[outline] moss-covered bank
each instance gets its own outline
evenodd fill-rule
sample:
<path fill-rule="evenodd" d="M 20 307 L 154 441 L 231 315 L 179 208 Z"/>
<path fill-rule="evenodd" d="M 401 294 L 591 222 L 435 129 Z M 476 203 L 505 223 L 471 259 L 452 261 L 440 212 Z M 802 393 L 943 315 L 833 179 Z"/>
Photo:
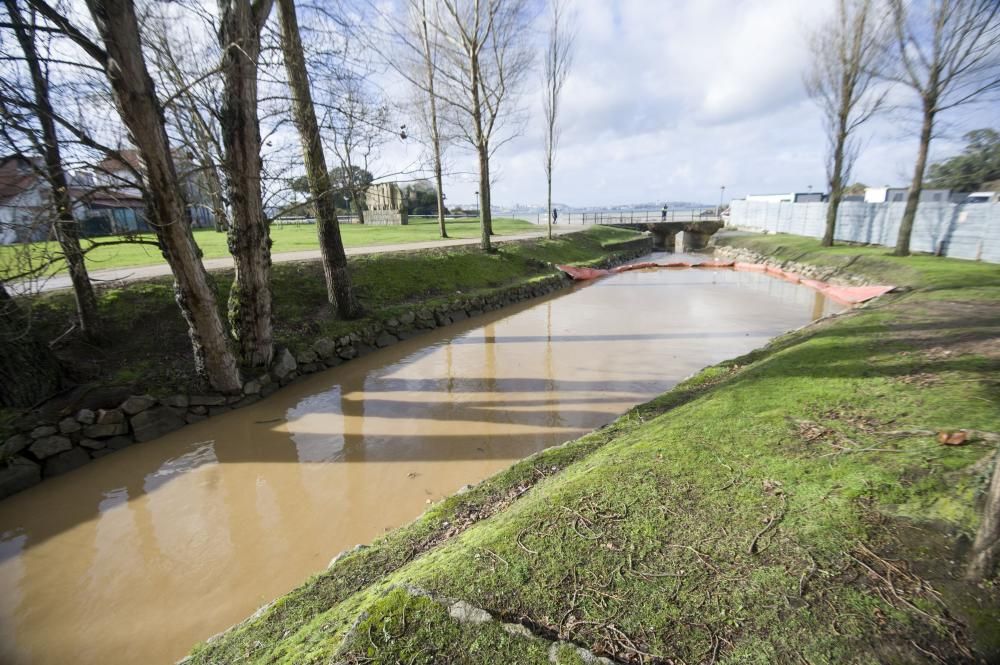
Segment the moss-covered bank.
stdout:
<path fill-rule="evenodd" d="M 411 524 L 340 558 L 325 572 L 192 653 L 192 663 L 288 663 L 585 662 L 595 654 L 618 662 L 683 663 L 973 662 L 1000 659 L 1000 615 L 995 578 L 975 587 L 961 582 L 965 552 L 980 519 L 978 504 L 996 457 L 996 445 L 971 436 L 965 445 L 941 446 L 937 431 L 1000 431 L 1000 270 L 995 266 L 928 257 L 890 258 L 881 250 L 846 248 L 821 251 L 813 240 L 773 237 L 736 240 L 762 253 L 813 264 L 846 266 L 869 279 L 911 287 L 859 310 L 778 338 L 768 347 L 703 371 L 664 395 L 588 436 L 530 457 L 465 493 L 446 499 Z M 462 611 L 432 598 L 459 599 L 489 614 Z"/>

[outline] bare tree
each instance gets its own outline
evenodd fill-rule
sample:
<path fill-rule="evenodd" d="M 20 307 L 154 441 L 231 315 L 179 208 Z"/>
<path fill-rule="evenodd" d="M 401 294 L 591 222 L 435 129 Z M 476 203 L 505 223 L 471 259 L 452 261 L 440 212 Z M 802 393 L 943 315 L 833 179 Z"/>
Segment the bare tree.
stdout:
<path fill-rule="evenodd" d="M 543 102 L 543 111 L 545 123 L 544 168 L 547 181 L 547 220 L 548 238 L 552 239 L 553 214 L 552 191 L 553 169 L 560 133 L 557 122 L 559 113 L 561 93 L 571 66 L 573 45 L 575 36 L 567 21 L 565 0 L 550 0 L 548 35 L 543 72 L 544 93 Z"/>
<path fill-rule="evenodd" d="M 229 298 L 230 328 L 243 363 L 253 367 L 265 367 L 270 364 L 273 354 L 272 302 L 270 281 L 271 267 L 269 225 L 264 213 L 261 185 L 262 166 L 260 125 L 258 115 L 257 77 L 262 31 L 274 0 L 219 0 L 219 41 L 222 51 L 223 94 L 219 112 L 224 147 L 223 168 L 232 215 L 229 233 L 229 249 L 234 259 L 235 275 Z"/>
<path fill-rule="evenodd" d="M 391 134 L 388 130 L 389 120 L 389 108 L 379 98 L 366 88 L 364 79 L 352 72 L 341 72 L 340 96 L 336 104 L 331 108 L 324 125 L 330 130 L 330 145 L 341 166 L 335 172 L 338 177 L 334 179 L 341 192 L 350 197 L 358 216 L 358 224 L 364 224 L 364 194 L 371 183 L 371 163 L 376 157 L 380 148 Z"/>
<path fill-rule="evenodd" d="M 820 244 L 828 247 L 833 245 L 838 210 L 859 149 L 853 133 L 880 109 L 885 98 L 885 91 L 878 92 L 874 89 L 884 66 L 889 42 L 887 31 L 881 27 L 878 0 L 838 0 L 834 16 L 812 34 L 809 45 L 812 57 L 811 68 L 805 79 L 806 90 L 819 106 L 823 115 L 829 148 L 827 169 L 830 191 L 824 235 Z"/>
<path fill-rule="evenodd" d="M 495 140 L 504 120 L 509 119 L 517 95 L 531 65 L 532 57 L 529 41 L 531 15 L 529 0 L 440 0 L 441 12 L 434 20 L 441 50 L 437 68 L 440 87 L 436 89 L 436 98 L 449 109 L 456 122 L 460 135 L 476 152 L 479 169 L 479 202 L 481 221 L 481 249 L 491 251 L 490 237 L 492 233 L 490 157 L 506 140 Z"/>
<path fill-rule="evenodd" d="M 174 275 L 176 299 L 188 326 L 194 354 L 196 371 L 207 378 L 212 387 L 220 391 L 235 392 L 241 388 L 239 372 L 234 358 L 228 347 L 224 328 L 216 300 L 186 217 L 186 205 L 166 133 L 163 113 L 144 59 L 133 0 L 86 0 L 104 48 L 100 46 L 44 0 L 27 0 L 32 6 L 103 68 L 111 85 L 119 112 L 141 154 L 145 169 L 143 191 L 151 224 L 164 255 Z"/>
<path fill-rule="evenodd" d="M 99 326 L 96 297 L 90 280 L 79 238 L 79 226 L 74 216 L 68 178 L 65 171 L 49 91 L 49 80 L 43 68 L 35 41 L 35 25 L 29 25 L 15 0 L 4 0 L 12 29 L 19 44 L 30 75 L 33 94 L 33 105 L 32 110 L 40 130 L 37 137 L 28 129 L 32 142 L 42 154 L 44 166 L 42 170 L 48 185 L 55 211 L 54 232 L 63 254 L 71 280 L 76 303 L 77 321 L 81 331 L 92 339 L 97 339 Z"/>
<path fill-rule="evenodd" d="M 426 104 L 424 122 L 427 127 L 432 157 L 437 203 L 437 213 L 440 236 L 448 239 L 445 217 L 443 182 L 443 153 L 444 141 L 439 120 L 438 103 L 436 96 L 436 73 L 439 47 L 436 35 L 431 29 L 427 4 L 427 0 L 408 0 L 410 39 L 406 39 L 403 43 L 418 47 L 421 62 L 420 75 L 407 76 L 411 81 Z"/>
<path fill-rule="evenodd" d="M 335 304 L 342 318 L 355 318 L 361 311 L 353 291 L 347 265 L 347 259 L 342 239 L 318 124 L 312 99 L 309 80 L 298 25 L 294 0 L 278 0 L 278 8 L 281 25 L 281 40 L 292 98 L 294 119 L 300 135 L 303 158 L 317 219 L 316 223 L 329 301 Z"/>
<path fill-rule="evenodd" d="M 929 149 L 938 115 L 956 107 L 979 101 L 1000 88 L 1000 3 L 995 0 L 930 0 L 917 6 L 902 0 L 890 0 L 890 16 L 896 37 L 900 64 L 898 80 L 919 95 L 922 114 L 918 154 L 894 253 L 897 257 L 910 254 L 910 239 L 921 193 Z"/>

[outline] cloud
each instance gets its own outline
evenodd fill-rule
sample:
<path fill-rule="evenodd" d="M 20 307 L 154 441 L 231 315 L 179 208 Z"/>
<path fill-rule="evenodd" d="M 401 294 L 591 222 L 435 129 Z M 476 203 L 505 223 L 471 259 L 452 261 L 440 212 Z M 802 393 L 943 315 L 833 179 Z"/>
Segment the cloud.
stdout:
<path fill-rule="evenodd" d="M 833 0 L 804 3 L 799 0 L 656 0 L 575 0 L 578 34 L 573 68 L 564 90 L 561 140 L 555 176 L 555 199 L 575 206 L 665 200 L 716 202 L 723 184 L 729 197 L 758 192 L 804 191 L 811 184 L 816 191 L 825 189 L 826 142 L 818 109 L 805 93 L 801 78 L 809 62 L 807 35 L 832 10 Z M 530 117 L 521 136 L 503 147 L 493 159 L 498 176 L 492 199 L 501 206 L 544 202 L 545 184 L 542 166 L 542 131 L 539 77 L 532 78 L 522 102 Z M 854 178 L 873 184 L 907 182 L 917 146 L 903 109 L 895 115 L 876 120 L 862 129 L 864 148 Z M 986 109 L 960 111 L 949 115 L 949 135 L 938 141 L 931 154 L 945 156 L 961 147 L 956 138 L 969 129 L 994 124 Z M 451 166 L 464 174 L 447 180 L 449 202 L 473 202 L 475 162 L 466 150 L 453 150 Z"/>

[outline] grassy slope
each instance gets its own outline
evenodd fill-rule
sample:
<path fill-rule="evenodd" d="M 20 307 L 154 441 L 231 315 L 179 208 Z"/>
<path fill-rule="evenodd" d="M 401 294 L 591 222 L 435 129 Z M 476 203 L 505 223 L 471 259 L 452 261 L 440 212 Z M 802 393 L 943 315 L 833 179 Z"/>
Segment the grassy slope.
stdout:
<path fill-rule="evenodd" d="M 814 241 L 773 237 L 737 242 L 801 261 L 846 264 L 875 278 L 915 287 L 868 308 L 780 338 L 764 349 L 704 371 L 651 403 L 638 407 L 602 430 L 529 458 L 463 494 L 436 505 L 417 521 L 346 557 L 239 628 L 194 652 L 198 663 L 243 662 L 545 662 L 529 641 L 512 646 L 494 624 L 460 625 L 427 601 L 393 589 L 404 583 L 467 601 L 547 637 L 559 636 L 625 662 L 929 662 L 967 660 L 970 644 L 994 659 L 1000 654 L 996 581 L 974 589 L 959 582 L 963 552 L 979 521 L 976 502 L 987 482 L 994 445 L 940 446 L 933 436 L 886 436 L 883 431 L 958 429 L 1000 430 L 1000 395 L 995 378 L 1000 367 L 1000 270 L 995 266 L 926 257 L 887 259 L 883 250 L 818 250 Z"/>
<path fill-rule="evenodd" d="M 346 224 L 341 227 L 345 247 L 355 247 L 433 241 L 440 239 L 436 219 L 413 219 L 407 226 L 377 226 Z M 95 246 L 87 252 L 88 269 L 93 270 L 159 264 L 165 262 L 155 245 L 135 243 L 117 245 Z M 0 275 L 21 271 L 29 261 L 37 265 L 54 256 L 59 256 L 58 242 L 40 242 L 18 246 L 0 246 Z M 318 249 L 318 244 L 315 226 L 311 225 L 277 226 L 271 227 L 272 253 Z M 228 256 L 227 235 L 210 229 L 195 230 L 195 239 L 207 259 Z M 499 218 L 494 220 L 494 231 L 499 235 L 512 235 L 545 230 L 535 224 L 515 219 Z M 478 238 L 480 234 L 479 220 L 475 218 L 448 220 L 448 233 L 451 238 Z M 65 269 L 60 261 L 49 272 L 55 273 Z M 139 235 L 137 239 L 154 240 L 153 235 Z M 97 243 L 114 239 L 94 238 Z M 85 239 L 83 243 L 86 250 L 89 242 Z"/>
<path fill-rule="evenodd" d="M 495 254 L 486 255 L 473 248 L 449 249 L 350 257 L 351 275 L 363 307 L 374 316 L 386 318 L 402 307 L 416 303 L 433 303 L 462 291 L 467 294 L 480 290 L 503 286 L 554 274 L 551 263 L 584 262 L 603 258 L 616 244 L 638 238 L 634 232 L 602 227 L 554 239 L 502 245 Z M 105 328 L 105 341 L 99 348 L 75 340 L 63 343 L 58 350 L 76 381 L 134 385 L 135 390 L 162 393 L 184 388 L 192 382 L 190 348 L 185 325 L 174 301 L 172 281 L 163 278 L 100 291 L 99 308 Z M 322 270 L 318 261 L 274 264 L 272 275 L 276 342 L 297 349 L 321 336 L 337 337 L 372 322 L 367 319 L 348 322 L 337 319 L 327 300 Z M 70 326 L 73 318 L 73 301 L 70 293 L 53 293 L 33 299 L 34 322 L 44 339 L 55 339 Z M 220 307 L 224 312 L 232 271 L 211 272 Z M 143 329 L 144 335 L 135 335 L 135 329 Z"/>

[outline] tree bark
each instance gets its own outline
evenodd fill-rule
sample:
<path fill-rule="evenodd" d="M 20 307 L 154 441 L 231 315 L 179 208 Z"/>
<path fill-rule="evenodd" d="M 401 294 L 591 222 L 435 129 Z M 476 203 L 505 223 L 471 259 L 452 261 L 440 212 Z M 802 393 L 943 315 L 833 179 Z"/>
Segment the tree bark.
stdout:
<path fill-rule="evenodd" d="M 979 581 L 991 575 L 997 563 L 997 559 L 1000 554 L 1000 456 L 998 456 L 992 478 L 983 513 L 982 521 L 973 545 L 971 561 L 967 569 L 966 578 L 972 581 Z"/>
<path fill-rule="evenodd" d="M 301 140 L 304 163 L 317 218 L 316 222 L 328 298 L 337 308 L 339 316 L 346 319 L 356 318 L 361 312 L 353 291 L 333 195 L 311 93 L 298 26 L 294 0 L 278 0 L 278 8 L 281 25 L 281 38 L 285 64 L 292 96 L 294 118 Z"/>
<path fill-rule="evenodd" d="M 4 0 L 14 32 L 23 52 L 31 77 L 35 101 L 37 119 L 41 128 L 46 179 L 50 188 L 56 215 L 54 227 L 55 235 L 65 258 L 72 283 L 77 313 L 77 321 L 83 334 L 91 340 L 99 338 L 99 323 L 96 298 L 89 276 L 79 238 L 79 226 L 73 215 L 72 202 L 67 179 L 61 158 L 61 153 L 49 93 L 48 81 L 41 68 L 34 42 L 15 0 Z"/>
<path fill-rule="evenodd" d="M 189 329 L 196 371 L 206 377 L 214 389 L 226 392 L 239 392 L 241 385 L 238 368 L 227 344 L 225 332 L 214 293 L 210 285 L 187 219 L 185 202 L 168 141 L 163 113 L 143 56 L 133 0 L 86 0 L 107 51 L 106 71 L 121 117 L 142 157 L 146 173 L 146 185 L 143 192 L 151 224 L 175 279 L 175 296 Z"/>
<path fill-rule="evenodd" d="M 912 181 L 908 193 L 905 210 L 901 221 L 894 252 L 896 256 L 910 256 L 910 244 L 913 227 L 921 193 L 933 128 L 936 100 L 925 99 L 923 105 L 923 120 L 920 137 L 920 143 Z"/>
<path fill-rule="evenodd" d="M 547 236 L 550 241 L 553 237 L 553 220 L 552 197 L 551 161 L 549 161 L 549 166 L 547 170 L 547 229 L 548 233 Z"/>
<path fill-rule="evenodd" d="M 270 284 L 271 265 L 269 227 L 264 213 L 261 192 L 261 142 L 257 109 L 257 77 L 261 30 L 273 0 L 259 0 L 251 5 L 250 0 L 219 0 L 220 10 L 219 40 L 222 51 L 223 90 L 220 117 L 224 147 L 223 167 L 232 214 L 228 243 L 234 261 L 235 275 L 229 298 L 230 327 L 242 362 L 251 367 L 267 367 L 273 356 L 272 308 Z"/>
<path fill-rule="evenodd" d="M 34 335 L 30 327 L 30 321 L 21 307 L 7 292 L 0 282 L 0 406 L 18 408 L 29 407 L 54 394 L 59 388 L 61 374 L 57 360 L 47 345 Z"/>
<path fill-rule="evenodd" d="M 838 211 L 843 195 L 843 177 L 844 157 L 847 135 L 846 124 L 847 119 L 845 115 L 841 117 L 834 153 L 834 160 L 830 184 L 831 189 L 830 198 L 827 209 L 824 235 L 820 244 L 825 247 L 833 247 Z"/>

